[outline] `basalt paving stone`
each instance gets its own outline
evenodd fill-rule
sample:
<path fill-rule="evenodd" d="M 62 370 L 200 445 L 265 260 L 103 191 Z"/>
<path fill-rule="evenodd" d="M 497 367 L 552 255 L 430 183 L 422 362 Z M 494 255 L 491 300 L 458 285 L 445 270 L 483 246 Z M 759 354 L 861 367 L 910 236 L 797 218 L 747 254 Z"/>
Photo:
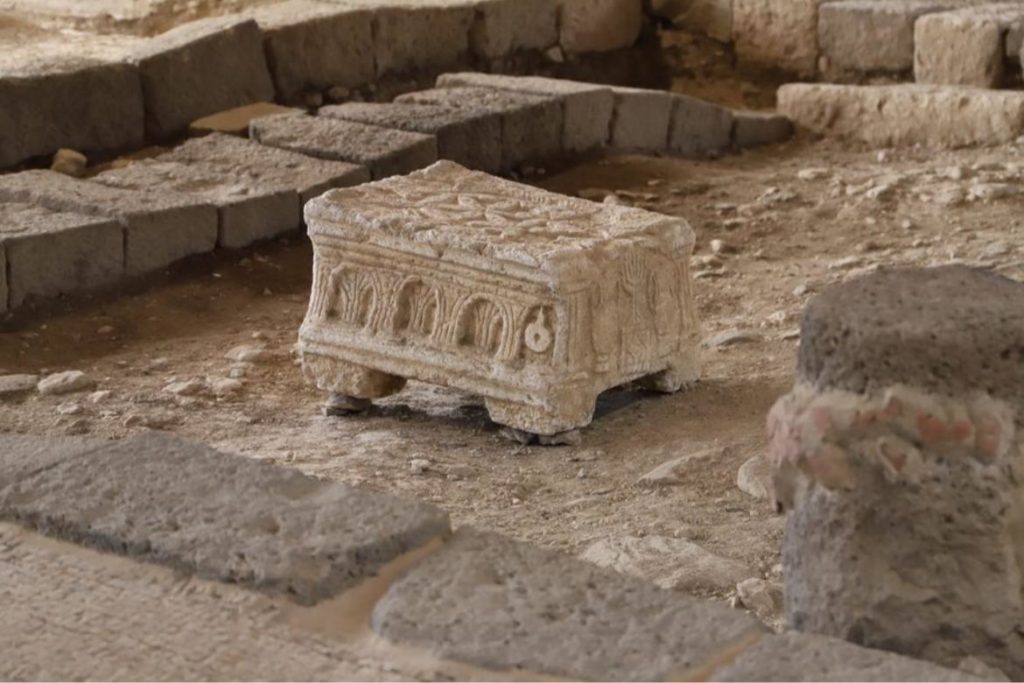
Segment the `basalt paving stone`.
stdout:
<path fill-rule="evenodd" d="M 300 114 L 268 117 L 252 122 L 251 137 L 261 143 L 324 159 L 352 162 L 367 167 L 374 179 L 403 174 L 428 166 L 438 160 L 436 136 L 324 117 L 317 117 Z"/>
<path fill-rule="evenodd" d="M 557 98 L 518 92 L 502 91 L 484 88 L 454 87 L 428 90 L 406 94 L 396 98 L 396 102 L 403 103 L 433 104 L 452 108 L 498 114 L 501 120 L 502 168 L 507 170 L 517 168 L 525 164 L 536 164 L 560 155 L 563 121 L 562 105 Z"/>
<path fill-rule="evenodd" d="M 108 152 L 139 147 L 143 142 L 143 99 L 139 73 L 133 66 L 117 62 L 121 40 L 110 38 L 99 39 L 100 48 L 69 40 L 35 42 L 1 51 L 0 58 L 0 168 L 8 167 L 35 156 L 50 155 L 59 148 L 66 147 L 86 152 Z"/>
<path fill-rule="evenodd" d="M 672 95 L 673 105 L 669 128 L 668 148 L 671 152 L 688 157 L 703 157 L 726 150 L 730 147 L 734 118 L 731 110 L 702 100 L 684 95 Z"/>
<path fill-rule="evenodd" d="M 613 148 L 626 151 L 662 152 L 667 149 L 669 138 L 669 128 L 674 104 L 672 95 L 666 92 L 622 87 L 614 87 L 613 91 L 615 106 L 612 123 L 610 143 Z"/>
<path fill-rule="evenodd" d="M 732 132 L 732 143 L 734 148 L 742 149 L 785 142 L 791 139 L 796 131 L 792 121 L 786 116 L 769 112 L 742 111 L 734 110 L 733 114 L 734 124 Z"/>
<path fill-rule="evenodd" d="M 316 603 L 375 575 L 386 562 L 451 532 L 446 514 L 433 506 L 354 489 L 249 458 L 221 453 L 208 447 L 152 432 L 144 436 L 99 447 L 78 458 L 71 458 L 0 489 L 0 515 L 50 535 L 217 580 L 245 585 L 265 592 L 285 594 L 304 606 Z"/>
<path fill-rule="evenodd" d="M 334 86 L 357 88 L 373 82 L 375 77 L 372 13 L 369 9 L 350 8 L 307 0 L 292 0 L 260 8 L 252 13 L 263 34 L 268 62 L 279 100 L 298 103 L 306 92 L 323 92 Z"/>
<path fill-rule="evenodd" d="M 165 190 L 159 192 L 135 191 L 114 188 L 86 180 L 79 180 L 53 171 L 27 171 L 22 173 L 0 176 L 0 200 L 30 203 L 56 211 L 67 211 L 114 219 L 120 222 L 124 228 L 125 273 L 130 276 L 155 271 L 190 255 L 212 251 L 216 244 L 218 228 L 217 209 L 211 204 L 196 204 L 194 199 Z"/>
<path fill-rule="evenodd" d="M 392 641 L 424 647 L 436 655 L 499 670 L 516 669 L 576 679 L 603 680 L 691 680 L 718 658 L 760 637 L 765 629 L 746 613 L 670 591 L 552 551 L 522 544 L 503 537 L 462 529 L 436 554 L 424 560 L 390 588 L 373 611 L 373 630 Z"/>
<path fill-rule="evenodd" d="M 446 0 L 329 0 L 346 7 L 371 9 L 373 14 L 373 31 L 377 77 L 428 72 L 452 68 L 465 59 L 469 52 L 469 34 L 476 12 L 471 2 Z"/>
<path fill-rule="evenodd" d="M 131 56 L 140 71 L 145 102 L 146 135 L 154 139 L 164 139 L 184 130 L 197 118 L 254 102 L 274 100 L 274 89 L 265 58 L 260 31 L 255 21 L 230 16 L 199 20 L 180 26 L 149 40 Z"/>
<path fill-rule="evenodd" d="M 501 121 L 499 115 L 491 112 L 456 109 L 444 106 L 406 103 L 348 103 L 340 105 L 324 107 L 319 110 L 318 115 L 408 131 L 436 135 L 439 158 L 450 160 L 471 169 L 494 173 L 501 169 Z"/>
<path fill-rule="evenodd" d="M 529 93 L 557 98 L 562 102 L 563 118 L 562 144 L 565 151 L 578 153 L 605 146 L 608 142 L 614 106 L 614 99 L 611 88 L 587 83 L 541 77 L 520 77 L 492 74 L 468 72 L 445 74 L 437 78 L 438 87 L 456 87 L 461 86 L 480 87 Z"/>
<path fill-rule="evenodd" d="M 931 681 L 936 682 L 975 681 L 979 679 L 964 672 L 944 668 L 931 663 L 879 650 L 864 648 L 842 640 L 811 634 L 791 632 L 783 635 L 767 637 L 745 650 L 732 662 L 718 669 L 710 680 L 715 681 L 837 681 Z"/>
<path fill-rule="evenodd" d="M 200 118 L 190 124 L 189 129 L 190 134 L 196 136 L 204 135 L 215 132 L 229 134 L 248 138 L 250 125 L 254 121 L 264 117 L 290 113 L 302 113 L 303 110 L 271 103 L 262 102 L 235 108 Z"/>
<path fill-rule="evenodd" d="M 798 366 L 798 377 L 817 386 L 864 392 L 901 383 L 948 395 L 968 394 L 979 389 L 1017 406 L 1024 406 L 1024 284 L 981 269 L 957 266 L 920 269 L 899 269 L 882 271 L 826 289 L 809 303 L 803 315 Z"/>
<path fill-rule="evenodd" d="M 87 453 L 104 444 L 102 440 L 70 437 L 48 437 L 13 435 L 0 435 L 0 490 L 4 490 L 27 478 L 67 460 Z"/>
<path fill-rule="evenodd" d="M 474 5 L 476 13 L 470 32 L 470 48 L 477 57 L 484 59 L 495 59 L 520 51 L 541 51 L 559 44 L 558 21 L 558 4 L 549 0 L 481 0 Z"/>
<path fill-rule="evenodd" d="M 48 297 L 98 288 L 114 283 L 124 275 L 123 229 L 117 221 L 72 213 L 59 213 L 25 203 L 0 203 L 0 242 L 6 251 L 8 300 L 8 307 L 13 309 L 24 303 L 28 297 Z"/>
<path fill-rule="evenodd" d="M 97 175 L 94 180 L 110 186 L 155 192 L 170 190 L 192 196 L 196 202 L 214 204 L 219 210 L 218 245 L 227 248 L 238 248 L 297 229 L 302 225 L 301 207 L 305 202 L 329 189 L 369 181 L 369 170 L 357 165 L 321 160 L 228 135 L 214 133 L 200 138 L 195 138 L 161 156 Z"/>

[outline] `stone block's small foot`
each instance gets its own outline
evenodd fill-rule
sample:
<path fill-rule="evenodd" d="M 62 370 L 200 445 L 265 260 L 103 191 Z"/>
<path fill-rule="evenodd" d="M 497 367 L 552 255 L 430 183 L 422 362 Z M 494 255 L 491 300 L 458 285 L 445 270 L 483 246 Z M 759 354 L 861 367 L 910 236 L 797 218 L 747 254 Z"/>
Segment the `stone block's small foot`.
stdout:
<path fill-rule="evenodd" d="M 522 445 L 529 445 L 538 444 L 542 446 L 576 446 L 582 442 L 581 430 L 572 430 L 552 435 L 540 435 L 510 427 L 503 427 L 500 431 L 501 436 Z"/>
<path fill-rule="evenodd" d="M 492 421 L 504 427 L 503 433 L 510 438 L 521 443 L 541 443 L 545 445 L 571 445 L 574 441 L 578 442 L 580 438 L 577 430 L 588 425 L 592 420 L 596 402 L 596 397 L 585 398 L 573 395 L 570 400 L 555 404 L 551 407 L 523 404 L 489 398 L 485 399 L 485 404 Z"/>
<path fill-rule="evenodd" d="M 340 417 L 358 414 L 364 412 L 372 406 L 372 402 L 367 399 L 362 399 L 335 392 L 331 392 L 328 397 L 323 406 L 323 412 L 325 416 L 332 417 Z"/>
<path fill-rule="evenodd" d="M 383 398 L 398 392 L 405 386 L 406 379 L 377 370 L 322 355 L 306 353 L 302 358 L 303 372 L 321 389 L 327 391 L 331 395 L 340 395 L 353 399 L 374 399 Z"/>
<path fill-rule="evenodd" d="M 680 356 L 676 359 L 663 371 L 642 378 L 637 382 L 645 389 L 662 393 L 674 393 L 690 388 L 697 383 L 700 377 L 700 363 L 698 353 L 692 352 Z"/>

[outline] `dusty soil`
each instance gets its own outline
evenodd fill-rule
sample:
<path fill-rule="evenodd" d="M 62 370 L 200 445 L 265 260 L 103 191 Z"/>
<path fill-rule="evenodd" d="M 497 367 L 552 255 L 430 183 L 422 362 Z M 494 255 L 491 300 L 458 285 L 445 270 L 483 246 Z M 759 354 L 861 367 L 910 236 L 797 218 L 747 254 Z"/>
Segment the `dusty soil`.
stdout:
<path fill-rule="evenodd" d="M 765 446 L 763 419 L 774 400 L 791 386 L 799 316 L 806 299 L 829 283 L 881 266 L 974 262 L 1024 280 L 1024 230 L 1021 219 L 1024 150 L 1020 147 L 952 152 L 850 150 L 831 142 L 802 141 L 708 162 L 640 157 L 607 158 L 529 181 L 554 191 L 615 200 L 689 219 L 697 234 L 696 291 L 707 338 L 731 329 L 751 332 L 739 343 L 707 349 L 704 379 L 690 392 L 663 397 L 625 388 L 608 392 L 600 401 L 598 416 L 578 447 L 523 447 L 503 439 L 474 398 L 418 384 L 359 418 L 326 418 L 319 413 L 323 395 L 305 383 L 291 351 L 309 292 L 311 249 L 299 235 L 246 251 L 199 259 L 120 295 L 63 303 L 24 319 L 8 321 L 0 333 L 0 373 L 84 370 L 104 393 L 53 397 L 29 394 L 0 401 L 0 432 L 85 434 L 120 439 L 155 427 L 225 449 L 299 468 L 308 473 L 434 502 L 450 511 L 455 523 L 500 531 L 522 540 L 578 553 L 595 541 L 614 537 L 657 535 L 689 540 L 716 554 L 744 562 L 751 575 L 776 579 L 782 523 L 765 500 L 753 499 L 736 488 L 736 469 Z M 178 380 L 227 378 L 233 365 L 225 352 L 241 344 L 265 345 L 273 356 L 246 368 L 240 393 L 218 398 L 208 391 L 179 397 L 164 388 Z M 636 479 L 667 460 L 708 451 L 684 467 L 681 485 L 653 488 L 639 486 Z M 721 254 L 712 254 L 712 239 L 723 241 Z M 411 460 L 430 461 L 422 472 Z"/>

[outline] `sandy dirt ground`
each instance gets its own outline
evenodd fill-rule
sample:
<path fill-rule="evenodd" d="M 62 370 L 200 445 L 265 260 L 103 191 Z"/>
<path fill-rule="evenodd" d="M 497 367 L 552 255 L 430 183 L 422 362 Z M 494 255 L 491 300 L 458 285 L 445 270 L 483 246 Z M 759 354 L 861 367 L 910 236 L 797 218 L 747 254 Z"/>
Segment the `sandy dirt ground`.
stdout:
<path fill-rule="evenodd" d="M 690 392 L 663 397 L 626 387 L 605 393 L 580 445 L 554 448 L 520 446 L 502 438 L 475 398 L 417 383 L 358 418 L 322 417 L 322 395 L 304 381 L 292 352 L 310 285 L 311 249 L 300 235 L 241 252 L 201 258 L 121 294 L 63 303 L 0 327 L 0 372 L 44 373 L 76 368 L 96 379 L 98 392 L 51 398 L 32 393 L 0 398 L 0 432 L 74 434 L 121 438 L 155 428 L 321 476 L 433 502 L 451 512 L 455 523 L 499 531 L 521 540 L 580 554 L 594 542 L 622 537 L 664 537 L 689 541 L 716 556 L 737 561 L 748 575 L 777 583 L 782 522 L 766 502 L 737 488 L 737 469 L 765 447 L 764 416 L 774 401 L 791 387 L 800 313 L 806 300 L 828 284 L 883 266 L 973 263 L 1024 280 L 1024 229 L 1021 217 L 1024 146 L 938 153 L 921 150 L 855 150 L 831 142 L 802 139 L 789 144 L 707 162 L 630 156 L 601 159 L 529 181 L 554 191 L 628 204 L 686 218 L 697 232 L 696 293 L 707 340 L 726 343 L 706 348 L 704 379 Z M 687 456 L 674 486 L 641 486 L 637 479 L 664 462 Z M 268 351 L 254 363 L 239 365 L 225 356 L 238 345 L 255 345 Z M 210 387 L 233 374 L 242 380 L 240 391 L 217 396 Z M 697 586 L 690 591 L 729 600 L 731 587 Z M 191 380 L 196 393 L 176 394 L 167 387 Z"/>

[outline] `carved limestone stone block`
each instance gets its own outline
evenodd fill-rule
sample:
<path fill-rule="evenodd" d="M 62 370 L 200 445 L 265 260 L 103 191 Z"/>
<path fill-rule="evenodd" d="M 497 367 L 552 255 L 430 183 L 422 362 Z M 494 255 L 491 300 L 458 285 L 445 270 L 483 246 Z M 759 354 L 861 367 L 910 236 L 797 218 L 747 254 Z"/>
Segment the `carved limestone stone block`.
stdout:
<path fill-rule="evenodd" d="M 684 220 L 625 207 L 588 202 L 517 184 L 444 161 L 409 175 L 327 193 L 306 205 L 306 218 L 315 251 L 313 288 L 308 311 L 300 332 L 300 347 L 305 374 L 323 390 L 360 399 L 376 399 L 401 390 L 406 378 L 450 386 L 483 396 L 493 421 L 535 434 L 550 435 L 585 426 L 592 420 L 596 398 L 604 390 L 636 379 L 659 391 L 672 392 L 699 378 L 699 325 L 693 301 L 689 263 L 695 236 Z"/>

